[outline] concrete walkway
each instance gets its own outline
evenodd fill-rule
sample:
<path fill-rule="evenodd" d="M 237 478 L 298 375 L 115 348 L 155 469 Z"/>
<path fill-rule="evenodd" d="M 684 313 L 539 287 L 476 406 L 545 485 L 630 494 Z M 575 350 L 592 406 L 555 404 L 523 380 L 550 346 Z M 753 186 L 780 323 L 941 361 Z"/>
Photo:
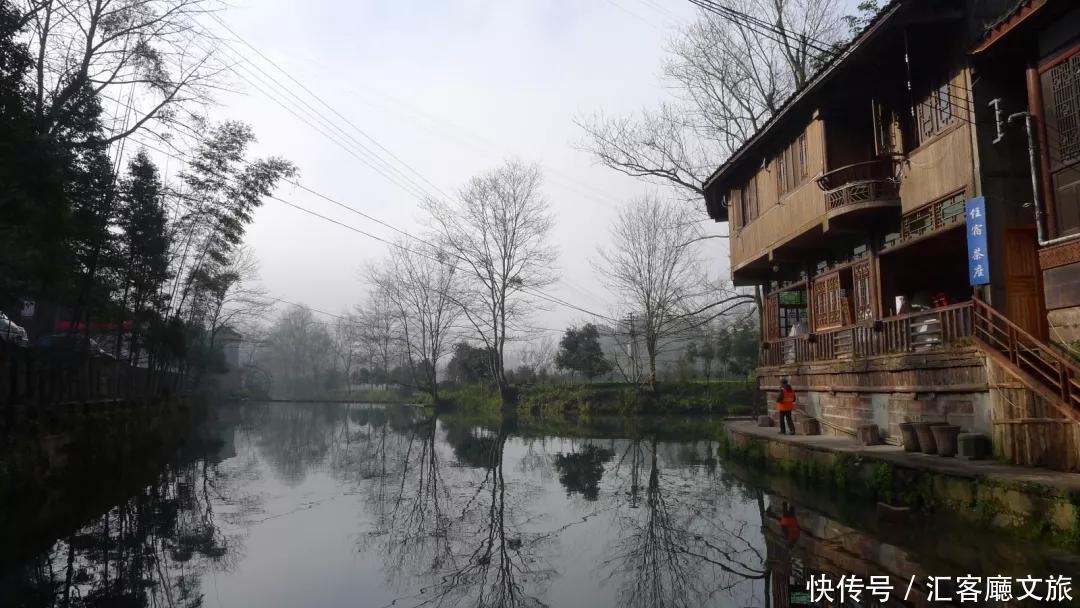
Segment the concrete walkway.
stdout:
<path fill-rule="evenodd" d="M 1003 464 L 992 460 L 973 460 L 905 452 L 902 447 L 889 445 L 861 446 L 851 437 L 829 436 L 781 435 L 777 427 L 759 427 L 754 421 L 733 421 L 725 423 L 730 433 L 766 438 L 771 441 L 797 445 L 802 448 L 830 452 L 839 452 L 872 457 L 900 467 L 924 470 L 941 474 L 971 479 L 988 479 L 1007 484 L 1028 484 L 1051 487 L 1063 492 L 1080 491 L 1080 473 L 1068 473 L 1039 468 Z"/>

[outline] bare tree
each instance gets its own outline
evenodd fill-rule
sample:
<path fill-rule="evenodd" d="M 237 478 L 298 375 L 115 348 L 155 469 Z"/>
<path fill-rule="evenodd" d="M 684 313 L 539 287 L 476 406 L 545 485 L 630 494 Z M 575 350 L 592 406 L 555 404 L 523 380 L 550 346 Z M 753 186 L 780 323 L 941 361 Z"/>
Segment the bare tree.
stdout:
<path fill-rule="evenodd" d="M 260 365 L 268 370 L 274 381 L 275 389 L 282 388 L 285 396 L 296 398 L 318 398 L 324 386 L 325 372 L 333 362 L 331 353 L 329 332 L 323 324 L 315 319 L 311 309 L 303 305 L 293 305 L 286 308 L 273 323 L 267 341 L 268 348 L 260 350 L 260 357 L 265 357 L 265 362 Z"/>
<path fill-rule="evenodd" d="M 357 314 L 346 312 L 338 317 L 334 322 L 330 330 L 330 345 L 345 377 L 346 395 L 351 395 L 352 381 L 352 372 L 358 359 L 363 327 Z"/>
<path fill-rule="evenodd" d="M 53 134 L 100 102 L 110 117 L 104 122 L 108 132 L 104 143 L 114 142 L 155 123 L 196 136 L 191 113 L 210 102 L 211 93 L 221 85 L 220 76 L 226 67 L 214 61 L 213 40 L 194 22 L 199 16 L 219 8 L 218 0 L 16 0 L 31 32 L 30 48 L 37 54 L 31 87 L 35 120 L 39 133 Z"/>
<path fill-rule="evenodd" d="M 443 255 L 430 246 L 420 245 L 410 249 L 407 241 L 399 241 L 385 261 L 369 270 L 369 281 L 379 291 L 386 294 L 398 314 L 398 330 L 417 386 L 431 395 L 433 399 L 438 400 L 438 366 L 441 359 L 451 351 L 452 334 L 462 313 L 459 303 L 461 296 L 461 273 L 456 266 L 442 262 Z"/>
<path fill-rule="evenodd" d="M 252 252 L 245 247 L 241 247 L 232 252 L 228 265 L 219 273 L 206 279 L 211 283 L 200 290 L 205 299 L 206 325 L 209 338 L 209 348 L 213 348 L 218 332 L 225 327 L 232 327 L 246 333 L 248 328 L 265 318 L 272 311 L 274 303 L 259 282 L 259 262 Z"/>
<path fill-rule="evenodd" d="M 479 338 L 494 353 L 491 363 L 492 376 L 505 397 L 509 386 L 504 367 L 505 347 L 512 337 L 514 322 L 528 315 L 535 292 L 553 284 L 557 280 L 552 268 L 558 253 L 548 242 L 554 221 L 541 191 L 542 174 L 538 165 L 511 160 L 495 170 L 473 178 L 463 190 L 458 201 L 453 203 L 430 199 L 425 205 L 441 243 L 452 256 L 447 262 L 461 267 L 467 280 L 463 312 Z"/>
<path fill-rule="evenodd" d="M 550 373 L 554 365 L 555 355 L 558 349 L 557 342 L 550 336 L 545 336 L 528 344 L 522 349 L 520 357 L 522 365 L 538 375 Z"/>
<path fill-rule="evenodd" d="M 776 113 L 789 96 L 806 85 L 817 66 L 828 56 L 826 47 L 842 39 L 844 31 L 838 0 L 719 0 L 718 5 L 752 15 L 768 25 L 767 29 L 747 20 L 703 10 L 697 20 L 679 31 L 669 43 L 670 55 L 664 65 L 664 76 L 675 93 L 675 98 L 661 104 L 656 111 L 646 110 L 638 117 L 610 117 L 601 113 L 577 119 L 586 137 L 579 147 L 593 154 L 600 163 L 631 176 L 672 184 L 685 192 L 689 200 L 698 199 L 709 174 Z"/>
<path fill-rule="evenodd" d="M 597 269 L 611 290 L 620 297 L 629 314 L 625 332 L 631 336 L 630 349 L 636 348 L 638 339 L 644 348 L 647 362 L 649 385 L 656 388 L 656 357 L 667 341 L 685 334 L 689 329 L 753 299 L 750 295 L 727 292 L 717 299 L 714 294 L 718 290 L 702 281 L 703 273 L 701 261 L 695 249 L 696 237 L 700 229 L 693 219 L 694 210 L 673 201 L 665 201 L 650 195 L 637 200 L 622 210 L 611 230 L 612 246 L 598 251 L 602 262 Z"/>
<path fill-rule="evenodd" d="M 370 293 L 366 301 L 355 310 L 360 326 L 360 341 L 364 356 L 372 368 L 373 376 L 381 376 L 385 389 L 391 367 L 398 358 L 399 346 L 399 317 L 388 292 L 377 288 Z"/>

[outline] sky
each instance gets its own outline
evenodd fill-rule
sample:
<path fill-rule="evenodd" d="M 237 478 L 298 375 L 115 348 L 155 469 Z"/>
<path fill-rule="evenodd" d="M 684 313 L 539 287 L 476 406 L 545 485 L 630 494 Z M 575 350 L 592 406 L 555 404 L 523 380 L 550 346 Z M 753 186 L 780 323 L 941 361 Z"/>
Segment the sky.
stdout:
<path fill-rule="evenodd" d="M 425 229 L 415 188 L 396 175 L 399 186 L 342 147 L 271 100 L 267 93 L 286 98 L 285 87 L 298 93 L 349 132 L 338 139 L 353 138 L 389 161 L 428 192 L 455 194 L 469 178 L 512 158 L 543 164 L 546 197 L 557 220 L 551 240 L 559 248 L 558 281 L 550 293 L 590 311 L 610 315 L 616 304 L 597 276 L 594 263 L 619 206 L 647 192 L 648 185 L 599 165 L 573 145 L 583 137 L 573 118 L 598 112 L 632 114 L 670 97 L 660 77 L 665 45 L 677 25 L 694 19 L 696 9 L 690 2 L 671 0 L 309 0 L 238 0 L 218 17 L 253 48 L 233 42 L 222 50 L 237 63 L 236 92 L 223 94 L 213 116 L 251 123 L 260 140 L 253 154 L 285 156 L 299 166 L 301 184 L 396 227 L 416 233 Z M 273 296 L 332 313 L 348 310 L 366 297 L 363 269 L 385 257 L 387 245 L 268 199 L 248 229 L 247 243 L 261 262 L 261 281 Z M 393 239 L 394 231 L 286 184 L 276 195 L 381 238 Z M 531 324 L 557 336 L 567 325 L 591 319 L 579 310 L 549 305 L 537 309 Z M 712 272 L 726 274 L 727 241 L 704 241 Z M 274 62 L 323 101 L 315 101 L 267 61 Z M 721 234 L 726 228 L 705 219 L 703 226 L 710 234 Z M 222 25 L 206 18 L 204 25 L 231 38 Z"/>
<path fill-rule="evenodd" d="M 300 87 L 267 63 L 272 60 L 342 116 L 306 96 L 311 104 L 340 124 L 349 136 L 387 159 L 428 192 L 455 194 L 468 178 L 493 168 L 510 157 L 543 164 L 546 197 L 557 222 L 550 240 L 559 248 L 559 283 L 550 292 L 589 311 L 609 315 L 615 302 L 598 279 L 593 262 L 620 205 L 645 193 L 647 185 L 595 163 L 590 155 L 573 147 L 583 137 L 573 118 L 601 111 L 622 115 L 652 106 L 667 95 L 659 76 L 666 42 L 676 23 L 690 21 L 696 13 L 691 3 L 668 0 L 362 0 L 307 0 L 300 9 L 294 0 L 241 0 L 218 15 L 223 22 L 258 52 L 235 41 L 222 49 L 236 61 L 240 74 L 231 83 L 236 92 L 220 95 L 213 117 L 240 119 L 252 125 L 259 139 L 254 156 L 279 155 L 297 164 L 302 185 L 404 230 L 423 232 L 423 219 L 416 190 L 396 175 L 399 186 L 270 99 L 268 93 L 287 99 L 284 86 L 304 96 Z M 273 296 L 337 314 L 364 300 L 363 269 L 386 255 L 387 245 L 269 199 L 256 215 L 245 240 L 260 261 L 262 282 Z M 292 186 L 283 185 L 276 195 L 384 239 L 395 237 L 395 232 Z M 531 324 L 554 333 L 589 317 L 577 310 L 549 305 L 537 310 Z M 727 256 L 723 241 L 711 240 L 708 254 L 719 261 Z M 222 25 L 205 18 L 204 25 L 232 38 Z M 705 221 L 706 228 L 716 234 L 722 227 Z"/>

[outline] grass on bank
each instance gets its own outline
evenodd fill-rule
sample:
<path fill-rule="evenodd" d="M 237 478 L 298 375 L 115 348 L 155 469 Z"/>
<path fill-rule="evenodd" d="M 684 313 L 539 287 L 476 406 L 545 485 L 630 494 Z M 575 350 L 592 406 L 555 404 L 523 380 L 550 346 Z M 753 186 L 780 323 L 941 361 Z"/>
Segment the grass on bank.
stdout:
<path fill-rule="evenodd" d="M 545 416 L 660 415 L 669 414 L 747 415 L 753 413 L 755 385 L 752 381 L 723 381 L 719 382 L 666 382 L 658 384 L 656 392 L 645 387 L 623 383 L 590 383 L 530 384 L 515 387 L 518 409 L 533 414 Z M 462 411 L 496 411 L 503 406 L 498 391 L 485 385 L 460 385 L 440 389 L 440 398 Z"/>

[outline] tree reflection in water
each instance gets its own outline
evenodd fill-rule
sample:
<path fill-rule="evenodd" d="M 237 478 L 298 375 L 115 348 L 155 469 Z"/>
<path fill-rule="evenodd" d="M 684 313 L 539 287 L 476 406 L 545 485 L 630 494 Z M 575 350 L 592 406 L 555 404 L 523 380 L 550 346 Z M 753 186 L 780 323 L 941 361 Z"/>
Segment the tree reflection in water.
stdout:
<path fill-rule="evenodd" d="M 571 604 L 665 607 L 786 605 L 791 591 L 802 588 L 806 573 L 855 570 L 898 577 L 907 573 L 952 572 L 962 564 L 977 563 L 987 551 L 951 541 L 933 551 L 951 556 L 945 564 L 926 563 L 905 547 L 910 531 L 891 539 L 835 521 L 813 507 L 796 507 L 745 482 L 745 472 L 716 462 L 714 444 L 688 438 L 710 436 L 646 421 L 618 421 L 546 435 L 540 420 L 500 418 L 483 422 L 414 408 L 353 405 L 252 404 L 226 410 L 234 419 L 219 435 L 226 441 L 207 458 L 204 445 L 168 467 L 77 531 L 59 530 L 52 547 L 0 578 L 0 606 L 198 606 L 218 599 L 202 590 L 211 572 L 230 572 L 243 557 L 251 558 L 233 574 L 213 579 L 228 599 L 256 597 L 268 605 L 297 605 L 283 590 L 318 583 L 312 604 L 391 603 L 397 606 L 531 606 Z M 291 552 L 308 560 L 279 581 L 275 560 Z M 261 528 L 259 523 L 301 512 L 308 513 Z M 1002 561 L 988 558 L 983 570 L 996 569 Z M 253 555 L 247 555 L 242 540 L 250 538 Z M 1015 568 L 1041 571 L 1019 560 Z M 307 511 L 334 500 L 323 512 Z"/>
<path fill-rule="evenodd" d="M 586 444 L 577 452 L 556 455 L 554 465 L 558 472 L 560 482 L 569 494 L 579 493 L 588 501 L 597 501 L 599 493 L 599 486 L 604 470 L 604 465 L 612 459 L 615 453 L 611 450 L 600 447 L 593 444 Z"/>
<path fill-rule="evenodd" d="M 731 514 L 719 512 L 715 484 L 685 478 L 690 468 L 675 468 L 670 480 L 663 473 L 657 438 L 653 436 L 630 439 L 615 470 L 619 490 L 610 497 L 619 504 L 615 520 L 619 531 L 602 566 L 610 579 L 619 579 L 620 606 L 677 607 L 704 606 L 716 595 L 737 590 L 743 595 L 751 594 L 756 581 L 766 577 L 765 559 L 746 525 L 729 525 Z M 684 446 L 681 456 L 691 462 L 704 460 Z"/>
<path fill-rule="evenodd" d="M 90 523 L 64 537 L 14 573 L 7 575 L 0 586 L 0 605 L 44 607 L 115 606 L 139 607 L 145 606 L 193 607 L 202 605 L 201 577 L 209 570 L 227 570 L 243 556 L 242 538 L 224 535 L 218 523 L 214 505 L 223 503 L 222 486 L 227 474 L 220 469 L 216 460 L 201 460 L 168 466 L 150 483 Z"/>
<path fill-rule="evenodd" d="M 409 587 L 415 592 L 399 601 L 418 606 L 526 607 L 543 605 L 538 598 L 553 573 L 542 556 L 552 537 L 527 528 L 534 515 L 527 510 L 529 488 L 523 484 L 509 483 L 504 475 L 505 447 L 513 422 L 504 419 L 496 431 L 463 425 L 446 426 L 446 436 L 457 466 L 448 467 L 439 451 L 438 433 L 441 427 L 435 416 L 413 425 L 397 475 L 398 490 L 389 496 L 391 506 L 378 521 L 376 532 L 388 575 L 400 590 Z M 450 484 L 445 478 L 449 469 L 456 479 Z"/>

